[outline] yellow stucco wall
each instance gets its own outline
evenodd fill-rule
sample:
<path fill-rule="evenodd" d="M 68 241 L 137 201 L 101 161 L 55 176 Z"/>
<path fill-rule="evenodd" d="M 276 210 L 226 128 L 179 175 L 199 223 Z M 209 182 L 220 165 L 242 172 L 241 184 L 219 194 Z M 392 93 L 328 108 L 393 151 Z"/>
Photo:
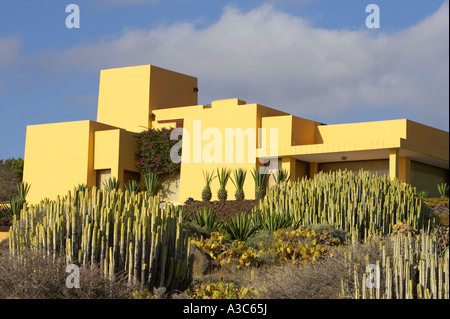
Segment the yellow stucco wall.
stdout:
<path fill-rule="evenodd" d="M 100 74 L 99 94 L 97 116 L 97 122 L 103 123 L 119 127 L 134 132 L 139 132 L 149 127 L 148 124 L 150 105 L 150 65 L 134 67 L 102 70 Z"/>
<path fill-rule="evenodd" d="M 380 121 L 344 124 L 328 125 L 321 125 L 316 127 L 317 131 L 315 135 L 315 143 L 320 144 L 333 144 L 357 142 L 369 143 L 374 140 L 389 140 L 395 138 L 406 138 L 406 132 L 407 120 L 403 120 Z"/>
<path fill-rule="evenodd" d="M 173 195 L 181 202 L 190 197 L 200 200 L 202 190 L 205 185 L 202 172 L 206 170 L 212 172 L 223 167 L 231 169 L 243 168 L 248 171 L 244 191 L 247 199 L 253 199 L 255 186 L 250 170 L 261 164 L 256 159 L 278 159 L 277 167 L 288 169 L 292 172 L 292 179 L 306 175 L 314 177 L 319 168 L 345 166 L 345 162 L 337 164 L 343 154 L 359 154 L 359 160 L 383 160 L 388 165 L 390 177 L 407 181 L 416 179 L 420 175 L 412 173 L 412 161 L 425 159 L 437 164 L 448 174 L 449 133 L 404 119 L 386 121 L 331 125 L 326 125 L 291 115 L 285 112 L 257 104 L 250 104 L 238 99 L 231 99 L 212 101 L 211 106 L 197 105 L 197 78 L 149 65 L 125 68 L 102 70 L 100 76 L 97 122 L 87 121 L 28 126 L 25 153 L 24 180 L 32 185 L 27 199 L 32 203 L 46 197 L 53 198 L 70 190 L 79 183 L 96 184 L 97 170 L 111 170 L 111 175 L 123 181 L 125 171 L 128 177 L 138 171 L 134 158 L 137 148 L 135 133 L 149 128 L 176 127 L 181 125 L 186 131 L 183 141 L 183 158 L 179 180 L 172 180 L 166 187 L 174 189 Z M 217 177 L 212 183 L 213 200 L 217 199 L 219 183 Z M 230 181 L 227 187 L 229 199 L 234 199 L 235 186 Z M 265 129 L 265 142 L 257 135 L 260 128 Z M 271 137 L 276 137 L 276 146 L 270 150 Z M 239 148 L 242 152 L 242 159 L 236 155 Z"/>
<path fill-rule="evenodd" d="M 23 180 L 31 185 L 27 198 L 28 202 L 33 203 L 37 203 L 42 199 L 46 197 L 51 199 L 55 199 L 57 195 L 63 195 L 74 187 L 79 184 L 95 184 L 94 165 L 92 156 L 94 148 L 93 144 L 95 131 L 111 129 L 111 126 L 101 124 L 90 121 L 78 121 L 50 124 L 27 126 L 24 162 L 24 171 Z"/>
<path fill-rule="evenodd" d="M 190 106 L 198 104 L 198 92 L 193 89 L 198 87 L 198 78 L 175 72 L 154 66 L 150 66 L 150 109 L 153 110 L 176 107 L 183 106 Z"/>
<path fill-rule="evenodd" d="M 101 131 L 95 132 L 95 142 L 94 165 L 95 171 L 100 170 L 111 169 L 111 177 L 116 177 L 121 183 L 121 187 L 124 187 L 125 180 L 124 171 L 135 172 L 139 173 L 139 170 L 136 166 L 135 155 L 137 151 L 137 140 L 134 133 L 119 129 L 113 130 Z"/>
<path fill-rule="evenodd" d="M 203 171 L 216 172 L 217 168 L 226 167 L 230 169 L 242 168 L 248 171 L 244 186 L 246 198 L 254 198 L 254 183 L 250 172 L 256 165 L 256 157 L 250 158 L 248 152 L 251 145 L 256 150 L 256 140 L 243 135 L 241 139 L 235 137 L 229 129 L 239 128 L 244 132 L 248 129 L 256 133 L 257 121 L 257 104 L 248 105 L 237 99 L 224 100 L 213 101 L 211 107 L 203 106 L 191 108 L 189 113 L 185 114 L 184 127 L 190 135 L 190 140 L 183 135 L 183 156 L 189 151 L 189 158 L 183 159 L 181 166 L 180 181 L 181 179 L 179 200 L 184 202 L 189 196 L 197 200 L 201 199 L 201 193 L 204 186 Z M 216 177 L 211 184 L 212 200 L 217 199 L 217 192 L 219 188 L 219 182 Z M 227 186 L 229 199 L 234 199 L 235 188 L 231 180 Z M 237 157 L 236 146 L 239 142 L 242 147 L 242 159 Z M 233 153 L 227 152 L 226 146 L 228 135 L 229 141 L 233 140 L 231 149 Z M 218 140 L 220 144 L 213 144 Z"/>
<path fill-rule="evenodd" d="M 132 132 L 140 132 L 151 127 L 151 121 L 149 117 L 153 110 L 162 108 L 192 105 L 196 105 L 198 93 L 193 90 L 197 87 L 197 78 L 149 65 L 102 70 L 100 76 L 97 121 L 119 127 Z"/>

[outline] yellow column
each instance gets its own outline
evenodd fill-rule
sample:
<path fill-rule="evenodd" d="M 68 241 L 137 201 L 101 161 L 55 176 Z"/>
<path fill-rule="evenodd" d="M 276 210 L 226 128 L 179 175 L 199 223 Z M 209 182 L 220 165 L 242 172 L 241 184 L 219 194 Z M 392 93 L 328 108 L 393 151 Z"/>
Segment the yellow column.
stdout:
<path fill-rule="evenodd" d="M 399 157 L 399 179 L 402 181 L 406 183 L 410 183 L 411 162 L 411 159 L 408 157 Z"/>
<path fill-rule="evenodd" d="M 283 157 L 282 160 L 282 166 L 281 168 L 290 172 L 290 181 L 295 181 L 296 173 L 296 159 L 292 157 Z"/>
<path fill-rule="evenodd" d="M 318 166 L 319 164 L 315 162 L 311 162 L 310 165 L 310 176 L 309 176 L 311 179 L 314 178 L 315 175 L 318 174 Z"/>
<path fill-rule="evenodd" d="M 397 149 L 391 149 L 389 155 L 389 175 L 391 179 L 398 178 L 399 178 L 399 150 Z"/>

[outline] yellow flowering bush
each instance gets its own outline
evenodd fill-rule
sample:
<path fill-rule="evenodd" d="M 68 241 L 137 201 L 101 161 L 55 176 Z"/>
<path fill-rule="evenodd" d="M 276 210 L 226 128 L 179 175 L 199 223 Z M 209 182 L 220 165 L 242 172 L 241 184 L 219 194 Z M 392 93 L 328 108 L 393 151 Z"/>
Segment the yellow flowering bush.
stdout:
<path fill-rule="evenodd" d="M 254 298 L 258 296 L 258 291 L 252 288 L 244 287 L 239 288 L 233 283 L 225 283 L 222 281 L 218 281 L 220 282 L 200 285 L 197 289 L 196 288 L 193 292 L 187 291 L 187 294 L 193 299 L 247 299 Z"/>
<path fill-rule="evenodd" d="M 300 228 L 293 230 L 279 230 L 274 233 L 274 242 L 273 247 L 269 249 L 278 256 L 280 262 L 292 262 L 294 263 L 299 261 L 303 263 L 307 263 L 313 261 L 320 256 L 333 256 L 324 246 L 319 243 L 322 237 L 318 235 L 311 229 Z"/>
<path fill-rule="evenodd" d="M 400 221 L 397 222 L 397 223 L 393 225 L 393 235 L 400 234 L 407 236 L 409 232 L 410 234 L 414 236 L 421 233 L 409 225 L 404 222 Z"/>
<path fill-rule="evenodd" d="M 256 251 L 252 248 L 247 246 L 244 242 L 235 240 L 230 243 L 232 244 L 227 243 L 224 237 L 217 232 L 212 232 L 210 238 L 193 241 L 193 243 L 203 250 L 222 265 L 225 264 L 229 264 L 236 261 L 238 269 L 247 268 L 251 266 L 256 266 L 258 263 L 258 258 L 261 251 Z"/>

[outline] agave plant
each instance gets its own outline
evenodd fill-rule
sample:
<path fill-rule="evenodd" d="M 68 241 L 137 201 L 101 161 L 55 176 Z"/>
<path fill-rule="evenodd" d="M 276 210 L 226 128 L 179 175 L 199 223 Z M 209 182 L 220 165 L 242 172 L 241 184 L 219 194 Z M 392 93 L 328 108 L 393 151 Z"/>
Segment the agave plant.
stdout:
<path fill-rule="evenodd" d="M 251 172 L 256 185 L 255 194 L 255 198 L 258 199 L 262 199 L 265 197 L 266 193 L 266 186 L 270 175 L 268 174 L 263 173 L 259 168 L 256 168 Z"/>
<path fill-rule="evenodd" d="M 205 187 L 203 188 L 201 196 L 203 201 L 210 201 L 212 197 L 212 194 L 210 185 L 211 181 L 215 178 L 214 173 L 204 172 L 203 170 L 203 174 L 205 182 Z"/>
<path fill-rule="evenodd" d="M 30 188 L 30 185 L 27 183 L 21 182 L 17 184 L 17 188 L 19 193 L 19 198 L 23 200 L 25 200 Z"/>
<path fill-rule="evenodd" d="M 294 229 L 299 228 L 300 224 L 295 222 L 294 216 L 290 214 L 286 211 L 278 212 L 269 212 L 261 213 L 257 211 L 259 216 L 255 218 L 262 229 L 266 229 L 274 232 L 278 230 L 290 227 Z"/>
<path fill-rule="evenodd" d="M 429 192 L 428 192 L 424 190 L 421 191 L 417 193 L 418 197 L 424 199 L 429 197 Z"/>
<path fill-rule="evenodd" d="M 256 223 L 254 223 L 252 219 L 248 217 L 246 213 L 242 212 L 235 216 L 231 216 L 230 219 L 223 224 L 224 229 L 228 232 L 232 240 L 246 241 L 249 237 L 259 229 L 259 225 Z"/>
<path fill-rule="evenodd" d="M 138 193 L 140 190 L 140 183 L 138 181 L 134 180 L 129 180 L 125 185 L 126 190 L 130 193 L 135 192 L 133 193 Z"/>
<path fill-rule="evenodd" d="M 10 204 L 6 206 L 5 207 L 3 211 L 4 211 L 5 216 L 12 218 L 15 216 L 19 217 L 20 215 L 20 213 L 25 203 L 25 200 L 19 197 L 14 197 L 16 198 L 11 199 Z"/>
<path fill-rule="evenodd" d="M 217 176 L 219 180 L 220 187 L 217 194 L 219 200 L 226 200 L 227 198 L 227 194 L 226 185 L 231 175 L 231 171 L 228 169 L 222 168 L 221 170 L 217 169 Z"/>
<path fill-rule="evenodd" d="M 195 214 L 194 214 L 193 218 L 197 224 L 201 227 L 205 227 L 210 231 L 208 232 L 213 232 L 220 231 L 221 228 L 223 224 L 223 219 L 217 218 L 217 215 L 214 209 L 205 207 L 202 207 L 204 208 L 200 210 Z"/>
<path fill-rule="evenodd" d="M 89 192 L 90 188 L 85 184 L 79 184 L 75 187 L 75 191 L 76 193 L 81 192 L 85 192 L 87 189 Z"/>
<path fill-rule="evenodd" d="M 159 187 L 161 183 L 161 177 L 158 175 L 152 172 L 148 172 L 143 176 L 144 182 L 144 184 L 147 191 L 148 196 L 153 196 L 157 195 L 157 192 Z"/>
<path fill-rule="evenodd" d="M 105 187 L 108 192 L 114 191 L 118 191 L 119 187 L 121 182 L 115 177 L 110 177 L 107 181 L 103 182 L 103 186 Z"/>
<path fill-rule="evenodd" d="M 235 194 L 235 198 L 236 200 L 243 199 L 245 198 L 245 194 L 243 188 L 246 176 L 246 171 L 245 171 L 242 169 L 238 169 L 234 171 L 234 179 L 231 179 L 236 188 Z"/>
<path fill-rule="evenodd" d="M 274 173 L 272 175 L 276 184 L 280 184 L 289 181 L 291 174 L 288 170 L 284 169 L 279 169 Z"/>
<path fill-rule="evenodd" d="M 438 190 L 440 194 L 441 198 L 443 198 L 447 197 L 447 196 L 449 189 L 449 185 L 446 183 L 442 183 L 437 185 L 438 189 Z"/>

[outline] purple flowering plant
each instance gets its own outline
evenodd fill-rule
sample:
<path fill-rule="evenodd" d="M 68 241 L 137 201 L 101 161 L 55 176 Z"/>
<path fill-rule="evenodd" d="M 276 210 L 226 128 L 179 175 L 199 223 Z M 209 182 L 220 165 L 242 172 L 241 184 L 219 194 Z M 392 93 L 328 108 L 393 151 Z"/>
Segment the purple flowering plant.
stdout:
<path fill-rule="evenodd" d="M 161 128 L 163 129 L 150 129 L 142 132 L 137 135 L 138 141 L 138 152 L 136 155 L 136 165 L 141 169 L 142 173 L 152 172 L 158 175 L 168 174 L 173 174 L 180 171 L 180 163 L 173 163 L 170 157 L 170 151 L 174 144 L 175 144 L 180 140 L 171 140 L 170 136 L 173 129 Z"/>

